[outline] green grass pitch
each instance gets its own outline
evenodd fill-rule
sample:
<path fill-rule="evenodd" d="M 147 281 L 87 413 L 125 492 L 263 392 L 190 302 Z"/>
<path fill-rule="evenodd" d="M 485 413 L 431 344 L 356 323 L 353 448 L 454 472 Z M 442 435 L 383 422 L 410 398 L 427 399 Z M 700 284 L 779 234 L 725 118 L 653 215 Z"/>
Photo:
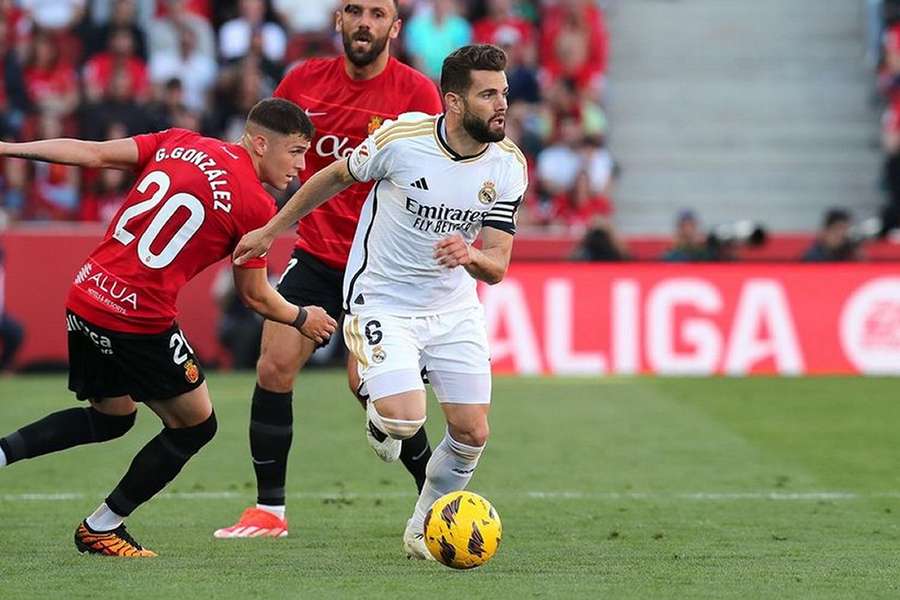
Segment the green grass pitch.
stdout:
<path fill-rule="evenodd" d="M 362 411 L 348 395 L 341 372 L 301 374 L 295 391 L 295 431 L 288 485 L 291 537 L 280 540 L 213 540 L 212 529 L 229 524 L 256 498 L 247 446 L 247 422 L 253 375 L 210 374 L 210 384 L 220 423 L 219 436 L 192 461 L 164 494 L 141 508 L 128 521 L 137 540 L 160 553 L 158 559 L 129 561 L 78 555 L 71 540 L 74 528 L 118 481 L 136 450 L 159 430 L 157 418 L 142 408 L 136 428 L 124 438 L 101 446 L 85 447 L 0 469 L 0 598 L 24 598 L 428 598 L 895 598 L 900 596 L 900 465 L 898 380 L 892 379 L 578 379 L 496 378 L 491 440 L 470 488 L 492 500 L 504 523 L 504 539 L 497 557 L 482 569 L 464 573 L 404 559 L 399 539 L 414 500 L 412 481 L 400 465 L 383 465 L 365 445 Z M 62 377 L 18 377 L 0 379 L 0 436 L 52 410 L 76 405 Z M 444 426 L 437 405 L 431 403 L 428 432 L 436 443 Z"/>

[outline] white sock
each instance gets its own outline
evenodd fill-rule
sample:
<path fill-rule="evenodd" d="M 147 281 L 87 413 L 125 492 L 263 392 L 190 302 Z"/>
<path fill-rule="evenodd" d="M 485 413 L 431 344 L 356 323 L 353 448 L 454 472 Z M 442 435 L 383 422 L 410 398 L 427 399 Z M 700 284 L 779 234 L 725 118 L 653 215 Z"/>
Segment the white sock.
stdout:
<path fill-rule="evenodd" d="M 473 474 L 484 447 L 476 447 L 463 444 L 455 440 L 447 432 L 444 438 L 434 450 L 426 468 L 426 480 L 421 493 L 418 499 L 409 525 L 419 531 L 423 528 L 425 515 L 435 500 L 448 493 L 465 489 Z"/>
<path fill-rule="evenodd" d="M 3 467 L 7 465 L 7 458 L 1 446 L 0 448 L 0 467 Z"/>
<path fill-rule="evenodd" d="M 112 511 L 104 501 L 85 521 L 91 530 L 99 532 L 111 531 L 121 525 L 125 518 Z"/>
<path fill-rule="evenodd" d="M 272 505 L 257 504 L 256 507 L 259 509 L 274 515 L 283 520 L 284 520 L 286 512 L 286 506 L 282 505 L 278 506 Z"/>

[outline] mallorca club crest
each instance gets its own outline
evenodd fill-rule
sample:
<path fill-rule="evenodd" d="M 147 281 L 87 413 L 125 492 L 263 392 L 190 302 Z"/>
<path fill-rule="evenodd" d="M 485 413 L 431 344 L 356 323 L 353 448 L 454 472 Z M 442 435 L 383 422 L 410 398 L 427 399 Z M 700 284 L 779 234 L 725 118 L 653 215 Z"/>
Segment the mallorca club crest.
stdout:
<path fill-rule="evenodd" d="M 186 381 L 192 384 L 197 383 L 200 375 L 199 368 L 193 360 L 191 358 L 185 362 L 184 366 L 185 372 L 185 377 Z"/>
<path fill-rule="evenodd" d="M 485 205 L 489 205 L 495 201 L 497 197 L 497 193 L 495 188 L 495 184 L 491 181 L 485 181 L 482 186 L 478 194 L 478 198 L 481 203 Z"/>
<path fill-rule="evenodd" d="M 380 128 L 383 122 L 384 118 L 378 115 L 373 115 L 370 119 L 367 129 L 368 131 L 368 135 L 372 135 L 376 130 Z"/>

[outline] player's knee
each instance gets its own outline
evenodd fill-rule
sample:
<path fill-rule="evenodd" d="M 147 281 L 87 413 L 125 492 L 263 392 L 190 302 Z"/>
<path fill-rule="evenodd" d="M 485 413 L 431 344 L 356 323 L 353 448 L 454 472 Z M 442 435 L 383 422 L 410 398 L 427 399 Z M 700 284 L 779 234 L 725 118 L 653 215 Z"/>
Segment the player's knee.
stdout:
<path fill-rule="evenodd" d="M 102 413 L 93 407 L 88 407 L 86 409 L 94 435 L 95 441 L 100 442 L 111 440 L 122 436 L 132 428 L 136 420 L 137 410 L 124 415 Z"/>
<path fill-rule="evenodd" d="M 206 420 L 194 426 L 174 429 L 170 428 L 166 428 L 163 435 L 168 443 L 181 455 L 186 459 L 194 455 L 214 438 L 217 431 L 217 421 L 215 413 L 213 411 Z"/>
<path fill-rule="evenodd" d="M 450 434 L 452 439 L 465 445 L 479 448 L 485 446 L 489 437 L 490 429 L 487 420 L 460 425 L 457 425 L 451 429 Z"/>
<path fill-rule="evenodd" d="M 294 379 L 298 370 L 295 361 L 289 360 L 285 357 L 274 354 L 270 354 L 266 353 L 261 356 L 257 364 L 257 376 L 259 385 L 268 390 L 279 392 L 289 391 L 293 389 Z"/>
<path fill-rule="evenodd" d="M 384 432 L 393 439 L 404 440 L 413 437 L 426 422 L 425 416 L 417 419 L 405 419 L 381 418 L 381 424 Z"/>

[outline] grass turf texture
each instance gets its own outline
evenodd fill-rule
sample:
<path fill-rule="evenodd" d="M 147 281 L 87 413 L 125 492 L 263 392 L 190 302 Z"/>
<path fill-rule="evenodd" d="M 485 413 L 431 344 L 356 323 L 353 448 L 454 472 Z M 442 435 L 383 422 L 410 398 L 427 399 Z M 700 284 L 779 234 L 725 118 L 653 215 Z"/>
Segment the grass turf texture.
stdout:
<path fill-rule="evenodd" d="M 119 480 L 135 451 L 159 430 L 158 420 L 142 407 L 136 428 L 124 438 L 101 446 L 85 447 L 0 469 L 0 593 L 4 599 L 40 597 L 235 598 L 461 597 L 472 598 L 894 598 L 900 594 L 900 479 L 897 467 L 898 380 L 889 379 L 564 379 L 496 378 L 491 440 L 470 488 L 495 504 L 504 523 L 504 541 L 496 558 L 483 569 L 463 573 L 404 559 L 399 539 L 414 500 L 412 482 L 401 466 L 380 464 L 363 440 L 363 413 L 347 393 L 342 373 L 320 372 L 300 377 L 295 400 L 295 434 L 288 484 L 291 537 L 281 540 L 213 540 L 212 530 L 231 523 L 256 498 L 247 446 L 247 421 L 253 376 L 212 374 L 210 384 L 220 424 L 218 437 L 188 465 L 163 496 L 142 507 L 127 522 L 136 539 L 162 556 L 151 560 L 118 560 L 78 555 L 71 541 L 74 528 Z M 0 379 L 0 436 L 50 411 L 75 405 L 62 377 L 23 377 Z M 434 445 L 444 430 L 438 407 L 431 403 L 428 429 Z"/>

